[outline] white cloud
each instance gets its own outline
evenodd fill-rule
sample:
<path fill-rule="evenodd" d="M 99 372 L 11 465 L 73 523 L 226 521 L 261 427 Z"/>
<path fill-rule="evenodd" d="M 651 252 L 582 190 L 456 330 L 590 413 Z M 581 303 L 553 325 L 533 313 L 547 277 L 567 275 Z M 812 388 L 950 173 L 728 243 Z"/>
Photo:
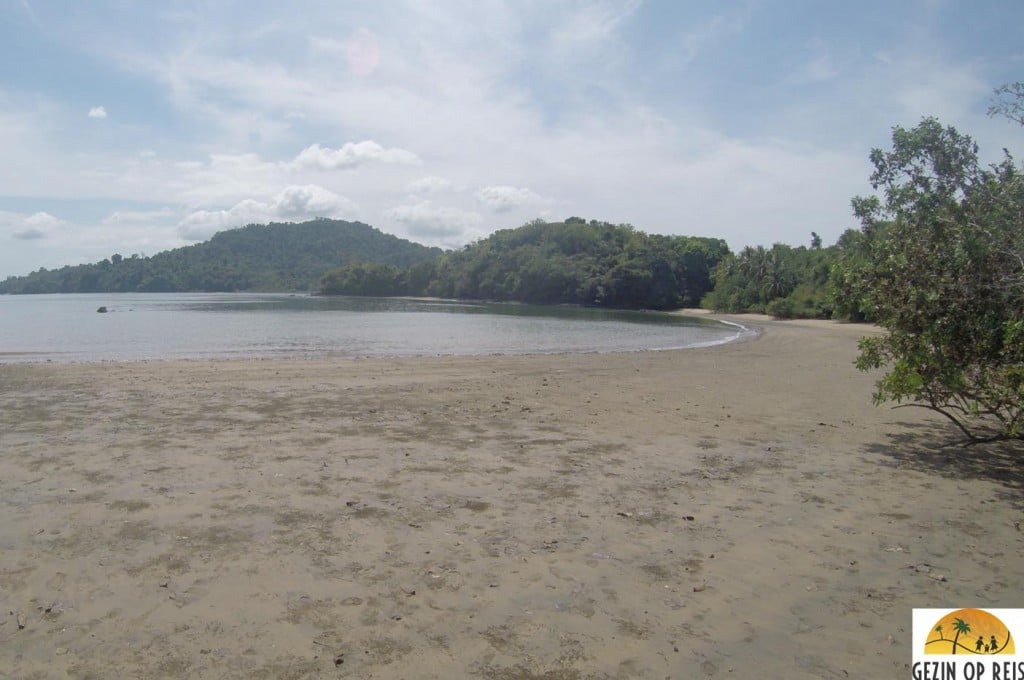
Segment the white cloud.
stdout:
<path fill-rule="evenodd" d="M 326 217 L 352 213 L 356 205 L 348 199 L 316 185 L 306 185 L 304 186 L 289 186 L 276 196 L 272 203 L 272 214 L 283 218 L 322 216 Z"/>
<path fill-rule="evenodd" d="M 554 44 L 568 43 L 577 48 L 580 43 L 599 43 L 608 39 L 622 21 L 632 15 L 642 4 L 640 0 L 629 0 L 625 3 L 617 2 L 613 3 L 605 2 L 586 4 L 571 11 L 563 24 L 555 28 L 552 38 Z"/>
<path fill-rule="evenodd" d="M 823 54 L 817 56 L 803 64 L 796 73 L 793 79 L 797 82 L 820 83 L 834 79 L 839 75 L 839 71 L 833 63 L 829 56 Z"/>
<path fill-rule="evenodd" d="M 415 153 L 399 148 L 387 149 L 373 141 L 368 140 L 355 143 L 350 142 L 337 149 L 325 148 L 316 143 L 303 150 L 294 160 L 295 166 L 328 170 L 334 170 L 342 168 L 350 168 L 368 162 L 375 162 L 420 165 L 422 161 Z"/>
<path fill-rule="evenodd" d="M 476 193 L 477 199 L 491 210 L 495 212 L 506 212 L 529 205 L 541 202 L 542 198 L 529 189 L 510 186 L 489 186 L 481 189 Z"/>
<path fill-rule="evenodd" d="M 360 29 L 349 40 L 345 48 L 345 53 L 350 71 L 357 76 L 365 78 L 371 75 L 378 67 L 380 60 L 380 46 L 374 34 L 366 29 Z"/>
<path fill-rule="evenodd" d="M 364 28 L 356 30 L 347 41 L 341 41 L 331 38 L 312 37 L 309 42 L 312 50 L 331 56 L 336 56 L 344 58 L 350 72 L 360 78 L 366 78 L 375 72 L 380 62 L 381 53 L 379 41 L 373 32 Z"/>
<path fill-rule="evenodd" d="M 453 189 L 453 183 L 449 180 L 445 178 L 437 176 L 426 176 L 409 183 L 407 187 L 409 192 L 415 194 L 434 194 Z"/>
<path fill-rule="evenodd" d="M 186 244 L 174 234 L 173 225 L 107 224 L 88 222 L 67 221 L 47 212 L 29 214 L 0 211 L 0 237 L 5 243 L 0 248 L 0 275 L 24 274 L 42 267 L 52 268 L 98 261 L 114 252 L 129 253 L 142 252 L 151 254 Z"/>
<path fill-rule="evenodd" d="M 913 60 L 901 64 L 895 75 L 901 88 L 894 90 L 895 99 L 901 107 L 905 121 L 914 124 L 922 117 L 932 114 L 946 121 L 961 119 L 970 114 L 974 102 L 991 92 L 992 86 L 976 64 L 954 65 L 938 68 L 926 61 Z"/>
<path fill-rule="evenodd" d="M 28 226 L 36 228 L 52 229 L 63 225 L 64 221 L 46 212 L 37 212 L 25 218 L 24 223 Z"/>
<path fill-rule="evenodd" d="M 104 218 L 101 222 L 104 226 L 150 224 L 167 220 L 174 217 L 177 213 L 169 208 L 163 208 L 158 210 L 143 211 L 137 210 L 130 210 L 116 211 Z"/>
<path fill-rule="evenodd" d="M 96 119 L 106 119 L 108 116 L 106 109 L 102 106 L 98 106 L 90 109 L 87 115 L 89 118 Z"/>
<path fill-rule="evenodd" d="M 57 63 L 77 57 L 102 66 L 95 92 L 116 91 L 135 113 L 116 137 L 79 132 L 88 107 L 41 77 L 30 93 L 12 82 L 0 85 L 0 186 L 9 205 L 29 206 L 16 224 L 0 223 L 0 262 L 7 270 L 57 261 L 73 238 L 82 253 L 87 239 L 126 249 L 133 233 L 147 233 L 149 253 L 171 240 L 176 226 L 194 235 L 251 221 L 303 219 L 312 202 L 301 192 L 283 195 L 282 187 L 308 186 L 359 199 L 360 215 L 385 231 L 445 239 L 445 245 L 460 245 L 481 231 L 514 226 L 549 211 L 553 220 L 573 215 L 634 224 L 648 232 L 722 235 L 735 249 L 749 243 L 804 242 L 812 228 L 828 240 L 850 225 L 849 196 L 869 190 L 867 152 L 886 144 L 892 124 L 912 125 L 929 113 L 975 136 L 985 150 L 1009 146 L 1019 157 L 1024 138 L 1005 122 L 984 117 L 990 88 L 1012 78 L 1021 52 L 1011 33 L 1023 10 L 1001 8 L 983 17 L 947 2 L 942 17 L 914 29 L 917 10 L 894 5 L 887 25 L 865 32 L 856 12 L 766 5 L 758 0 L 654 6 L 630 0 L 587 0 L 565 3 L 467 2 L 445 3 L 396 0 L 392 3 L 343 3 L 286 15 L 257 6 L 205 4 L 170 12 L 141 3 L 119 4 L 117 23 L 106 8 L 83 14 L 49 12 L 45 24 L 63 40 L 39 45 Z M 57 238 L 31 240 L 56 228 L 23 224 L 29 212 L 59 213 L 70 221 Z M 992 36 L 983 43 L 945 33 L 964 16 L 981 21 L 972 35 Z"/>
<path fill-rule="evenodd" d="M 270 162 L 253 153 L 233 154 L 211 154 L 206 163 L 185 161 L 177 165 L 179 172 L 174 177 L 179 201 L 194 205 L 221 205 L 242 200 L 253 195 L 271 195 L 281 187 L 295 181 L 288 176 L 286 164 Z"/>
<path fill-rule="evenodd" d="M 23 213 L 0 211 L 0 229 L 7 232 L 10 237 L 22 241 L 29 241 L 45 239 L 53 235 L 54 231 L 66 225 L 66 222 L 46 212 L 38 212 L 28 215 Z"/>
<path fill-rule="evenodd" d="M 243 226 L 250 223 L 263 223 L 275 221 L 297 222 L 318 217 L 328 217 L 339 218 L 352 216 L 356 210 L 355 204 L 347 198 L 316 185 L 292 185 L 265 201 L 246 199 L 227 209 L 219 210 L 199 210 L 191 212 L 179 222 L 178 233 L 182 238 L 192 241 L 202 240 L 221 230 Z"/>
<path fill-rule="evenodd" d="M 482 220 L 480 214 L 451 207 L 437 206 L 429 201 L 421 201 L 414 204 L 396 206 L 386 211 L 385 215 L 389 218 L 405 225 L 409 234 L 416 237 L 423 237 L 443 243 L 464 243 L 468 234 L 481 224 Z"/>
<path fill-rule="evenodd" d="M 754 1 L 750 0 L 737 9 L 726 11 L 698 24 L 683 36 L 681 42 L 686 61 L 691 63 L 708 47 L 723 43 L 726 39 L 742 32 L 750 21 L 755 5 Z"/>

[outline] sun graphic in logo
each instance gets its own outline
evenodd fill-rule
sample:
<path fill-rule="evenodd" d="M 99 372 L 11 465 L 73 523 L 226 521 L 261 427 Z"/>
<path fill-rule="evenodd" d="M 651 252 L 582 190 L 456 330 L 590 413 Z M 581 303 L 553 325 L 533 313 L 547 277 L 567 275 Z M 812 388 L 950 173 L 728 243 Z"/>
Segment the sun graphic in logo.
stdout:
<path fill-rule="evenodd" d="M 1001 654 L 1011 655 L 1015 653 L 1014 643 L 1007 627 L 1000 619 L 985 610 L 969 608 L 954 611 L 944 616 L 933 625 L 925 642 L 924 654 L 980 654 L 984 655 Z"/>

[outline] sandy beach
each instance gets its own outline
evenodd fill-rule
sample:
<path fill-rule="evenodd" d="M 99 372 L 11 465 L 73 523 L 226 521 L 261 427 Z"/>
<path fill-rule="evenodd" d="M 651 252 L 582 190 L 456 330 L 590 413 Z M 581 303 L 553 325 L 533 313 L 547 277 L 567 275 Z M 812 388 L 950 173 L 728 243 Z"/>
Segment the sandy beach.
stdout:
<path fill-rule="evenodd" d="M 0 677 L 5 678 L 774 678 L 909 678 L 912 607 L 1024 607 L 1024 472 L 1019 445 L 964 448 L 949 424 L 923 409 L 876 407 L 870 402 L 874 376 L 858 373 L 852 364 L 863 326 L 741 318 L 762 330 L 757 339 L 710 348 L 627 354 L 379 360 L 262 360 L 0 365 Z"/>

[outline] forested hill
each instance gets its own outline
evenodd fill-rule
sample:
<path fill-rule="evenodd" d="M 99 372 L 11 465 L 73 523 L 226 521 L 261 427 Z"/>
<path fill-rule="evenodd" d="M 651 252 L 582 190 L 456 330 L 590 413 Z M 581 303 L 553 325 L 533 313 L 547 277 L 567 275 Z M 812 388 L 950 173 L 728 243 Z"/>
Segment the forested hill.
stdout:
<path fill-rule="evenodd" d="M 424 295 L 548 304 L 565 303 L 628 308 L 668 309 L 689 305 L 695 306 L 712 287 L 712 274 L 717 264 L 730 252 L 724 240 L 712 238 L 650 235 L 628 226 L 573 218 L 551 224 L 538 220 L 515 229 L 505 229 L 432 262 L 418 264 L 408 269 L 354 263 L 327 274 L 320 289 L 325 294 L 367 295 Z"/>
<path fill-rule="evenodd" d="M 41 269 L 26 276 L 11 277 L 0 283 L 0 293 L 164 292 L 207 291 L 307 291 L 315 289 L 324 273 L 350 262 L 368 262 L 405 268 L 419 262 L 435 260 L 443 254 L 440 249 L 427 247 L 384 233 L 363 223 L 322 219 L 303 223 L 275 223 L 249 226 L 217 233 L 209 241 L 164 252 L 148 257 L 114 255 L 98 263 L 64 267 L 53 270 Z"/>

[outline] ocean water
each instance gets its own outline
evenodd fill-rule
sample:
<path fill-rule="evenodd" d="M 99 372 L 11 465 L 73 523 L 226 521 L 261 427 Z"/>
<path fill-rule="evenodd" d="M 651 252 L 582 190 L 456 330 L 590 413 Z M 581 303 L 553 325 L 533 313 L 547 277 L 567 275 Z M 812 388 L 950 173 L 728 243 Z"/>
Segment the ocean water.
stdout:
<path fill-rule="evenodd" d="M 746 333 L 745 329 L 715 321 L 662 313 L 613 311 L 573 307 L 478 303 L 417 299 L 327 297 L 301 295 L 233 293 L 194 293 L 186 294 L 95 294 L 0 296 L 0 363 L 51 361 L 55 362 L 291 356 L 317 357 L 324 356 L 363 357 L 608 352 L 695 347 L 728 342 Z M 109 312 L 97 313 L 101 305 Z"/>

